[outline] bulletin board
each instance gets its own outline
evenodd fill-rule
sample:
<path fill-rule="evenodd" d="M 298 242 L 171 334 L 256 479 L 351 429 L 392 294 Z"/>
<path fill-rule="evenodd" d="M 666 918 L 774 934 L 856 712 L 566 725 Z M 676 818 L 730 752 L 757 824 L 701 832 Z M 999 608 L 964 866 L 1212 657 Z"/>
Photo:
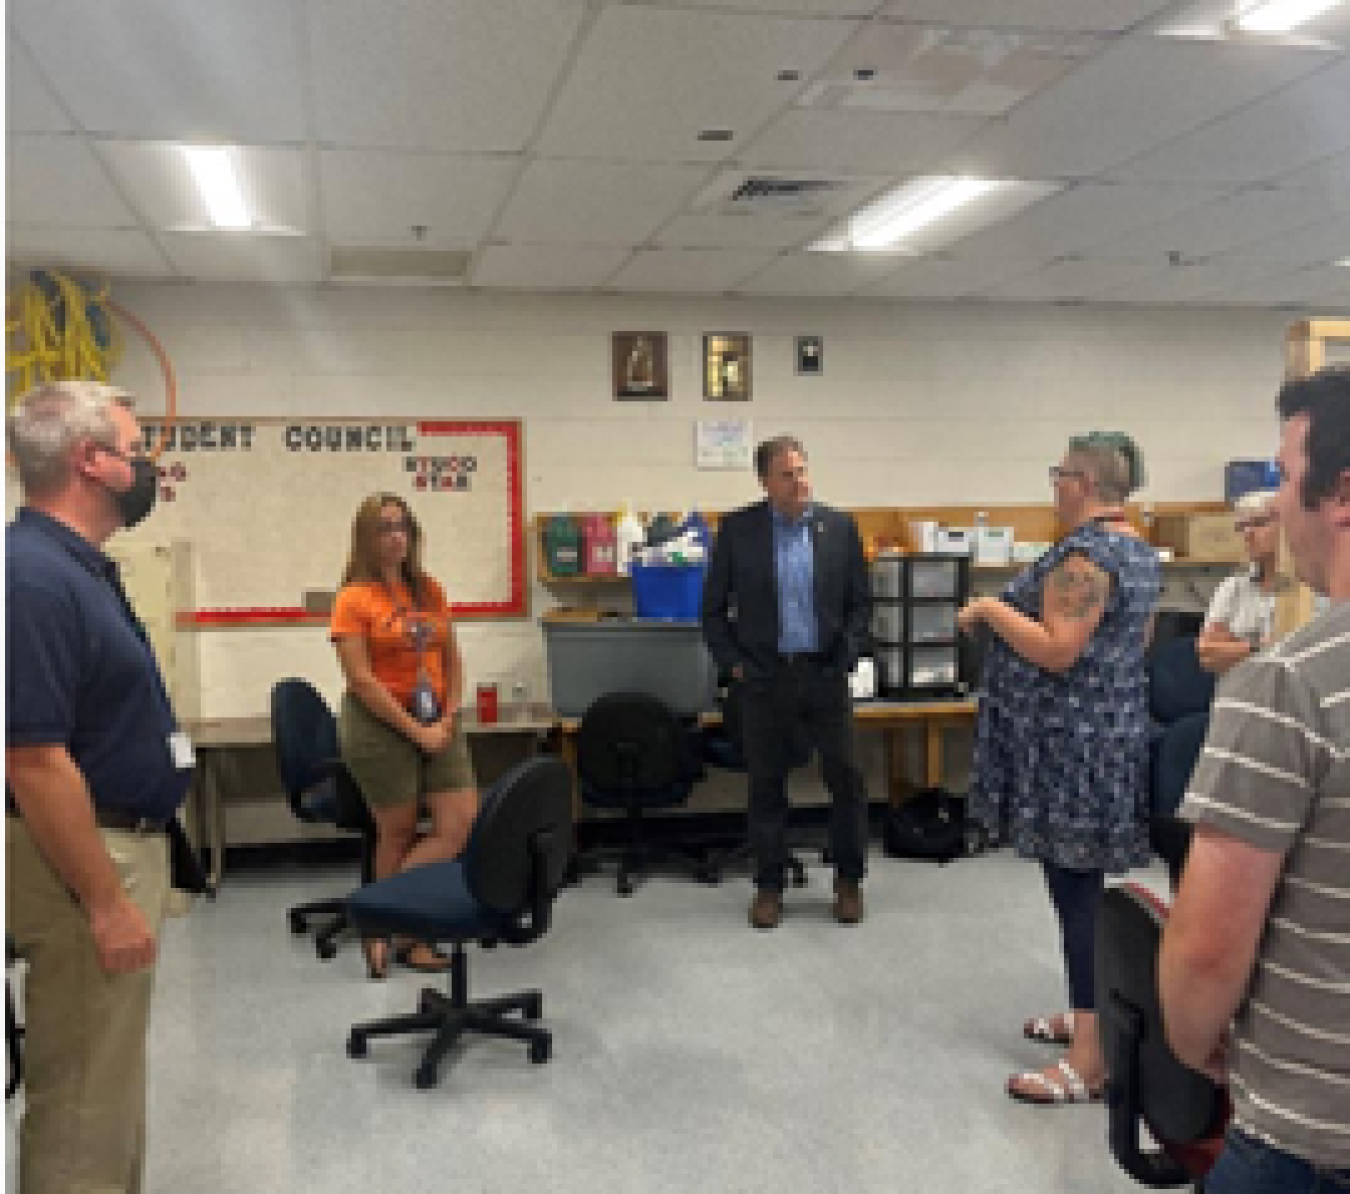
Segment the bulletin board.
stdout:
<path fill-rule="evenodd" d="M 423 567 L 444 587 L 458 617 L 517 618 L 528 615 L 523 514 L 521 424 L 513 420 L 183 419 L 142 418 L 146 446 L 160 470 L 159 502 L 150 520 L 127 536 L 189 542 L 194 563 L 194 609 L 179 612 L 180 628 L 326 622 L 323 597 L 339 588 L 357 507 L 370 494 L 386 490 L 404 498 L 423 527 Z"/>

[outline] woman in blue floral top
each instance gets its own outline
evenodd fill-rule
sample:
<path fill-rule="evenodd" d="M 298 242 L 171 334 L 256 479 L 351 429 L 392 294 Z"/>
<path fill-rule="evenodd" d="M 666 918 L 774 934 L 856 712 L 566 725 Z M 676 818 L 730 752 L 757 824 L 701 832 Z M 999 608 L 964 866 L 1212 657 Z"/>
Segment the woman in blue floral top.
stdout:
<path fill-rule="evenodd" d="M 1147 696 L 1145 652 L 1160 585 L 1158 556 L 1126 519 L 1124 501 L 1143 482 L 1142 456 L 1131 438 L 1117 433 L 1095 433 L 1072 440 L 1061 464 L 1051 469 L 1057 517 L 1068 534 L 994 598 L 975 599 L 960 612 L 960 625 L 968 634 L 982 624 L 991 632 L 984 670 L 969 811 L 999 839 L 1042 865 L 1060 926 L 1072 1012 L 1027 1022 L 1025 1036 L 1068 1046 L 1066 1057 L 1043 1071 L 1014 1075 L 1006 1087 L 1013 1098 L 1044 1105 L 1098 1099 L 1105 1079 L 1094 1002 L 1095 923 L 1105 876 L 1147 863 Z"/>

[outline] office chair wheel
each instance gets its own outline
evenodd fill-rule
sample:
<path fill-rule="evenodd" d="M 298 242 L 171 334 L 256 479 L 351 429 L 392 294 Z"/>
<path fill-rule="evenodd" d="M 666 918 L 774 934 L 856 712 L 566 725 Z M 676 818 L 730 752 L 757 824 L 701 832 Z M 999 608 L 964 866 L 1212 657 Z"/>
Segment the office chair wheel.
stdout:
<path fill-rule="evenodd" d="M 347 1054 L 349 1058 L 358 1059 L 367 1056 L 368 1047 L 366 1037 L 353 1030 L 349 1036 L 347 1043 Z"/>
<path fill-rule="evenodd" d="M 330 940 L 316 940 L 315 946 L 317 956 L 322 960 L 331 960 L 336 956 L 337 948 L 335 943 Z"/>
<path fill-rule="evenodd" d="M 436 1067 L 429 1065 L 420 1065 L 414 1073 L 414 1085 L 419 1090 L 429 1090 L 436 1086 L 438 1078 Z"/>
<path fill-rule="evenodd" d="M 712 865 L 703 865 L 698 868 L 696 872 L 696 878 L 701 882 L 707 885 L 714 886 L 720 884 L 721 879 L 721 875 L 718 869 Z"/>
<path fill-rule="evenodd" d="M 288 914 L 288 921 L 291 933 L 295 935 L 303 935 L 307 930 L 307 921 L 304 914 L 292 909 Z"/>
<path fill-rule="evenodd" d="M 798 866 L 789 868 L 790 872 L 790 881 L 793 887 L 805 887 L 808 882 L 808 878 L 803 867 Z"/>
<path fill-rule="evenodd" d="M 616 893 L 620 896 L 627 897 L 633 895 L 634 887 L 632 881 L 626 877 L 618 880 L 616 884 Z"/>
<path fill-rule="evenodd" d="M 551 1042 L 547 1040 L 531 1041 L 529 1048 L 529 1061 L 534 1064 L 545 1064 L 551 1057 Z"/>
<path fill-rule="evenodd" d="M 522 1005 L 522 1014 L 526 1020 L 535 1021 L 539 1020 L 542 1016 L 542 995 L 535 995 Z"/>

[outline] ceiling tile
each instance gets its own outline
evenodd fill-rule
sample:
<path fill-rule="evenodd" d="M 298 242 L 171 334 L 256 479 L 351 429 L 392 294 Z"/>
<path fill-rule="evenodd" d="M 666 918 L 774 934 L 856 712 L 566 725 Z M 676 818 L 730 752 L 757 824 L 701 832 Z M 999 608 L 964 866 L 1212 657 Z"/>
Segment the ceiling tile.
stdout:
<path fill-rule="evenodd" d="M 26 51 L 13 35 L 6 37 L 5 120 L 7 133 L 50 133 L 68 131 L 74 127 L 57 102 Z"/>
<path fill-rule="evenodd" d="M 1350 146 L 1350 61 L 1342 61 L 1111 171 L 1114 176 L 1137 181 L 1214 182 L 1243 183 L 1269 181 Z"/>
<path fill-rule="evenodd" d="M 810 240 L 829 222 L 821 217 L 791 216 L 690 214 L 676 217 L 654 237 L 656 246 L 678 248 L 770 248 L 781 249 L 799 246 Z"/>
<path fill-rule="evenodd" d="M 899 18 L 965 26 L 1023 29 L 1118 32 L 1131 28 L 1170 5 L 1174 0 L 1002 0 L 995 6 L 984 0 L 891 0 L 883 9 L 883 15 Z"/>
<path fill-rule="evenodd" d="M 1247 286 L 1270 275 L 1270 265 L 1262 263 L 1217 261 L 1178 267 L 1168 267 L 1103 291 L 1098 297 L 1102 302 L 1165 303 L 1207 302 L 1215 294 Z"/>
<path fill-rule="evenodd" d="M 645 240 L 682 207 L 692 192 L 707 178 L 707 167 L 696 165 L 654 165 L 547 159 L 537 159 L 526 168 L 493 234 L 500 239 L 540 243 L 570 241 L 583 244 L 635 245 Z"/>
<path fill-rule="evenodd" d="M 138 221 L 117 193 L 99 161 L 82 138 L 71 135 L 40 136 L 18 135 L 7 138 L 6 185 L 6 216 L 11 222 L 53 227 L 133 227 Z"/>
<path fill-rule="evenodd" d="M 982 292 L 983 297 L 1000 300 L 1035 301 L 1061 301 L 1092 298 L 1156 270 L 1156 266 L 1148 262 L 1092 259 L 1071 259 L 1052 262 L 1037 271 L 1001 282 Z"/>
<path fill-rule="evenodd" d="M 95 148 L 148 225 L 161 229 L 211 229 L 210 217 L 180 146 L 170 142 L 99 142 Z M 309 225 L 303 151 L 289 148 L 231 147 L 230 154 L 248 210 L 259 227 L 304 230 Z"/>
<path fill-rule="evenodd" d="M 983 255 L 967 257 L 935 255 L 910 259 L 902 258 L 899 267 L 881 282 L 868 288 L 865 293 L 878 297 L 951 299 L 975 294 L 1001 281 L 1034 271 L 1041 262 L 1026 255 L 1000 258 Z"/>
<path fill-rule="evenodd" d="M 1102 250 L 1115 257 L 1159 259 L 1174 251 L 1186 257 L 1204 257 L 1241 248 L 1324 221 L 1350 210 L 1350 194 L 1335 195 L 1307 188 L 1280 187 L 1247 189 L 1102 243 Z"/>
<path fill-rule="evenodd" d="M 1024 253 L 1049 258 L 1082 251 L 1132 230 L 1220 197 L 1224 192 L 1216 188 L 1188 187 L 1150 187 L 1137 185 L 1084 183 L 1038 202 L 1008 220 L 958 241 L 962 254 L 985 252 L 999 257 Z"/>
<path fill-rule="evenodd" d="M 321 252 L 316 241 L 306 237 L 267 236 L 248 233 L 169 233 L 160 234 L 160 240 L 175 268 L 186 277 L 206 280 L 253 281 L 279 285 L 316 282 L 322 279 Z"/>
<path fill-rule="evenodd" d="M 90 3 L 85 0 L 10 0 L 9 20 L 15 25 L 80 125 L 88 131 L 132 138 L 240 143 L 294 142 L 303 139 L 300 64 L 293 7 L 289 0 L 232 0 L 228 3 L 186 4 L 178 0 L 140 0 L 135 4 Z"/>
<path fill-rule="evenodd" d="M 425 245 L 474 246 L 485 236 L 507 195 L 520 163 L 507 157 L 417 154 L 371 151 L 325 150 L 320 154 L 320 187 L 325 229 L 331 240 L 367 243 L 414 242 L 413 225 L 425 226 Z"/>
<path fill-rule="evenodd" d="M 769 15 L 829 16 L 848 18 L 863 18 L 872 15 L 884 0 L 679 0 L 680 6 L 689 9 L 718 10 L 741 12 L 754 12 Z M 625 0 L 632 6 L 671 7 L 671 0 Z"/>
<path fill-rule="evenodd" d="M 1287 234 L 1260 241 L 1223 255 L 1219 261 L 1246 261 L 1299 268 L 1330 264 L 1343 259 L 1350 259 L 1350 214 L 1321 221 Z"/>
<path fill-rule="evenodd" d="M 527 290 L 587 290 L 600 286 L 613 274 L 630 254 L 630 250 L 623 247 L 598 246 L 594 247 L 510 244 L 486 246 L 474 267 L 471 281 L 474 286 Z"/>
<path fill-rule="evenodd" d="M 87 271 L 114 276 L 142 278 L 164 278 L 172 275 L 169 266 L 149 236 L 142 232 L 125 229 L 108 229 L 102 230 L 17 227 L 11 225 L 6 228 L 6 256 L 9 261 L 23 265 L 58 267 L 77 272 Z"/>
<path fill-rule="evenodd" d="M 1305 306 L 1311 308 L 1324 308 L 1327 312 L 1350 309 L 1350 268 L 1327 266 L 1319 268 L 1284 273 L 1215 293 L 1211 301 L 1222 305 Z"/>
<path fill-rule="evenodd" d="M 758 17 L 699 11 L 609 6 L 601 13 L 582 50 L 545 126 L 538 148 L 548 154 L 655 160 L 719 160 L 736 151 L 757 128 L 801 89 L 801 82 L 779 81 L 778 71 L 794 68 L 805 78 L 816 72 L 856 27 L 854 22 Z M 710 128 L 729 129 L 734 134 L 732 142 L 699 142 L 699 131 Z"/>
<path fill-rule="evenodd" d="M 323 144 L 344 147 L 434 149 L 452 151 L 520 151 L 535 129 L 586 10 L 581 0 L 400 0 L 325 0 L 310 7 L 317 133 Z"/>
<path fill-rule="evenodd" d="M 1301 168 L 1280 179 L 1280 185 L 1311 187 L 1335 193 L 1350 192 L 1350 151 L 1330 156 Z"/>
<path fill-rule="evenodd" d="M 1002 115 L 1077 67 L 1103 47 L 1102 39 L 1087 35 L 891 23 L 864 24 L 795 100 L 797 106 L 994 117 Z"/>
<path fill-rule="evenodd" d="M 710 293 L 715 294 L 731 290 L 741 281 L 764 266 L 774 255 L 768 250 L 706 250 L 656 249 L 639 251 L 609 282 L 607 288 L 622 291 Z"/>
<path fill-rule="evenodd" d="M 897 256 L 889 254 L 848 254 L 797 253 L 775 259 L 764 270 L 743 282 L 736 290 L 740 294 L 770 296 L 838 296 L 850 294 L 895 271 L 897 267 Z"/>
<path fill-rule="evenodd" d="M 792 108 L 775 118 L 744 152 L 741 158 L 752 166 L 783 169 L 828 169 L 882 172 L 892 176 L 923 171 L 945 154 L 965 143 L 987 123 L 983 118 L 837 110 Z"/>
<path fill-rule="evenodd" d="M 1143 37 L 1121 38 L 1098 57 L 1013 111 L 1005 122 L 992 124 L 947 161 L 951 168 L 991 176 L 1015 176 L 1035 178 L 1089 178 L 1222 116 L 1326 64 L 1326 54 L 1303 49 Z"/>

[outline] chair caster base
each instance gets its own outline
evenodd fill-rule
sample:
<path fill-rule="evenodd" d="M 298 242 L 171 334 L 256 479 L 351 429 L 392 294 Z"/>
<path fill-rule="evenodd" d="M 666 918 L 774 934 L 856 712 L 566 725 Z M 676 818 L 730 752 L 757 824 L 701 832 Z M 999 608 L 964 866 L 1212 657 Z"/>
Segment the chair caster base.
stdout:
<path fill-rule="evenodd" d="M 358 1059 L 365 1057 L 368 1051 L 368 1045 L 365 1037 L 354 1032 L 349 1035 L 346 1050 L 348 1058 Z"/>
<path fill-rule="evenodd" d="M 544 1040 L 531 1043 L 529 1049 L 529 1061 L 534 1064 L 545 1064 L 551 1057 L 551 1042 Z"/>

